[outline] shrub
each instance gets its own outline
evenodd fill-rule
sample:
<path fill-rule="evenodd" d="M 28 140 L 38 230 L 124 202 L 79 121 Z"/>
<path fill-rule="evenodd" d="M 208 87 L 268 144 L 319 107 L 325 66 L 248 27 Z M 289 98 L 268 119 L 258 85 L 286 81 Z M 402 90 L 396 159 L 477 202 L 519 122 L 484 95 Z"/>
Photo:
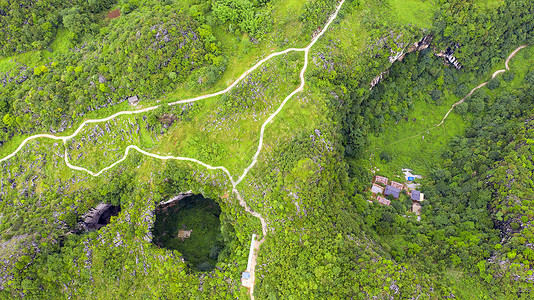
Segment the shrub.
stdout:
<path fill-rule="evenodd" d="M 381 152 L 379 156 L 381 161 L 386 162 L 384 163 L 389 163 L 392 159 L 391 155 L 388 152 L 384 151 L 382 152 Z"/>
<path fill-rule="evenodd" d="M 497 78 L 493 78 L 495 79 L 491 79 L 487 85 L 487 87 L 491 90 L 493 90 L 499 87 L 500 83 L 499 79 Z"/>

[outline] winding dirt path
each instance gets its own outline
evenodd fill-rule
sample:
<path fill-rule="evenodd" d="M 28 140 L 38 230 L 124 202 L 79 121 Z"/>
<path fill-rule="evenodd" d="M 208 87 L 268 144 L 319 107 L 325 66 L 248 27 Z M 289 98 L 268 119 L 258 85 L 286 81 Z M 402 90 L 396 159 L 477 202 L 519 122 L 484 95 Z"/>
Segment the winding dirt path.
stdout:
<path fill-rule="evenodd" d="M 452 111 L 454 107 L 462 103 L 478 89 L 486 85 L 489 82 L 484 82 L 470 91 L 464 98 L 452 105 L 452 106 L 449 110 L 445 115 L 440 123 L 428 129 L 422 131 L 416 134 L 393 142 L 388 144 L 388 146 L 402 142 L 422 135 L 423 134 L 433 130 L 441 126 Z M 521 45 L 512 52 L 508 57 L 505 62 L 505 69 L 499 70 L 492 74 L 492 79 L 496 77 L 499 74 L 506 72 L 509 68 L 509 63 L 512 58 L 522 49 L 529 45 Z M 375 148 L 371 151 L 375 151 L 381 148 Z M 369 149 L 364 152 L 369 152 Z"/>
<path fill-rule="evenodd" d="M 482 83 L 476 87 L 471 90 L 464 98 L 457 102 L 453 104 L 449 111 L 445 115 L 440 123 L 436 125 L 437 127 L 441 126 L 450 113 L 454 108 L 456 106 L 464 102 L 466 98 L 467 98 L 473 94 L 476 90 L 481 88 L 486 85 L 489 81 Z M 505 69 L 499 70 L 492 74 L 492 78 L 493 80 L 496 76 L 509 70 L 509 63 L 512 58 L 522 49 L 528 46 L 529 45 L 521 45 L 512 52 L 510 54 L 507 58 L 505 62 Z"/>
<path fill-rule="evenodd" d="M 241 196 L 236 187 L 245 177 L 253 166 L 256 164 L 262 149 L 265 130 L 267 126 L 280 112 L 288 101 L 296 94 L 304 89 L 305 83 L 305 79 L 304 75 L 307 70 L 309 51 L 318 40 L 326 31 L 338 14 L 345 0 L 341 0 L 338 5 L 335 11 L 329 18 L 323 29 L 315 36 L 307 47 L 303 48 L 290 48 L 279 52 L 273 53 L 261 60 L 245 72 L 227 88 L 218 92 L 178 101 L 166 104 L 158 105 L 142 109 L 129 111 L 122 111 L 105 118 L 87 120 L 81 123 L 77 129 L 73 134 L 66 136 L 59 136 L 48 134 L 37 134 L 24 139 L 15 151 L 1 159 L 0 162 L 6 161 L 17 154 L 29 141 L 40 138 L 47 138 L 55 140 L 62 140 L 65 148 L 64 160 L 67 166 L 72 169 L 85 172 L 95 177 L 112 168 L 126 159 L 131 149 L 135 150 L 144 155 L 161 160 L 181 160 L 194 162 L 212 170 L 222 170 L 228 177 L 232 185 L 232 190 L 238 200 L 240 205 L 249 213 L 260 220 L 262 228 L 263 237 L 255 245 L 256 250 L 253 256 L 251 272 L 252 286 L 249 290 L 250 297 L 254 300 L 255 270 L 257 254 L 268 233 L 267 222 L 260 214 L 252 210 Z M 109 166 L 97 172 L 92 171 L 82 167 L 73 165 L 68 161 L 68 149 L 66 144 L 68 140 L 76 136 L 83 128 L 86 124 L 104 122 L 111 120 L 118 116 L 136 114 L 147 112 L 158 108 L 163 105 L 170 105 L 168 106 L 193 102 L 224 94 L 233 89 L 238 83 L 264 63 L 274 57 L 285 54 L 292 51 L 299 52 L 304 52 L 305 57 L 305 61 L 299 75 L 301 83 L 298 88 L 288 95 L 283 101 L 275 112 L 271 114 L 263 124 L 261 128 L 257 150 L 250 163 L 244 170 L 241 176 L 236 181 L 232 176 L 228 170 L 223 166 L 212 166 L 196 159 L 187 157 L 171 156 L 163 156 L 151 153 L 144 150 L 135 145 L 129 145 L 125 150 L 123 157 Z"/>

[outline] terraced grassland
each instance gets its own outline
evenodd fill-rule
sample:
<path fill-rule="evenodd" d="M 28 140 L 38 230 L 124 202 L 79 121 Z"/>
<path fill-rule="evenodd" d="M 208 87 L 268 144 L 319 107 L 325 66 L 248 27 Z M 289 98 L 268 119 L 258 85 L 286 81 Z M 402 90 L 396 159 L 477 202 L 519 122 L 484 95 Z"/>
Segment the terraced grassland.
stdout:
<path fill-rule="evenodd" d="M 74 138 L 67 142 L 69 149 L 69 162 L 96 172 L 120 159 L 128 145 L 135 145 L 156 154 L 178 156 L 195 158 L 214 166 L 224 166 L 233 174 L 239 175 L 250 162 L 258 146 L 260 128 L 264 121 L 278 108 L 281 103 L 300 83 L 298 75 L 303 65 L 303 53 L 289 53 L 274 58 L 249 75 L 237 86 L 227 94 L 188 104 L 173 106 L 164 106 L 157 110 L 145 114 L 122 116 L 105 123 L 88 125 Z M 164 123 L 163 128 L 157 123 Z"/>

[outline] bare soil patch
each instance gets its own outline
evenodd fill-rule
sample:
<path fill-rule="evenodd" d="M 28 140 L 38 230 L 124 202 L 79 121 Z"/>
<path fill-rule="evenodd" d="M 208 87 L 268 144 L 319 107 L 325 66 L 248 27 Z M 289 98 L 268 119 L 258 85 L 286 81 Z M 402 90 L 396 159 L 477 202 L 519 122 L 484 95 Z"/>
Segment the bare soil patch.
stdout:
<path fill-rule="evenodd" d="M 120 9 L 116 9 L 112 11 L 111 11 L 108 13 L 106 18 L 108 19 L 112 19 L 120 17 L 121 13 L 120 14 Z"/>

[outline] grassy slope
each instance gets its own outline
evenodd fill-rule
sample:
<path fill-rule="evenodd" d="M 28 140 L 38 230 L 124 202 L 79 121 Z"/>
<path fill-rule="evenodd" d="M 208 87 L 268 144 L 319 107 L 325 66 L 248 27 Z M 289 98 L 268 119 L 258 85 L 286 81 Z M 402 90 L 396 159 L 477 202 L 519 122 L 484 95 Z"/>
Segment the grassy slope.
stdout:
<path fill-rule="evenodd" d="M 121 158 L 127 146 L 133 144 L 156 154 L 189 157 L 198 159 L 214 166 L 225 166 L 235 177 L 239 176 L 244 168 L 250 163 L 258 145 L 260 128 L 269 115 L 275 111 L 286 96 L 298 86 L 298 73 L 302 66 L 302 53 L 291 53 L 287 55 L 274 58 L 259 69 L 247 76 L 242 83 L 228 94 L 229 98 L 225 95 L 206 99 L 192 104 L 191 112 L 184 115 L 182 119 L 174 123 L 163 136 L 146 130 L 147 124 L 142 118 L 147 115 L 121 116 L 107 123 L 110 127 L 110 134 L 105 131 L 105 123 L 87 125 L 75 139 L 76 143 L 69 152 L 71 156 L 71 163 L 97 171 L 111 164 Z M 96 143 L 84 143 L 77 149 L 82 137 L 87 138 L 94 130 L 102 131 L 105 136 Z M 227 107 L 228 103 L 234 101 L 247 103 L 251 97 L 257 97 L 255 103 L 244 111 L 238 107 Z M 179 116 L 186 105 L 167 108 L 169 113 Z M 254 93 L 248 93 L 251 88 Z"/>
<path fill-rule="evenodd" d="M 451 113 L 445 123 L 439 127 L 434 126 L 439 123 L 450 108 L 451 105 L 458 101 L 457 97 L 449 96 L 443 105 L 437 106 L 428 103 L 424 101 L 416 101 L 414 104 L 415 108 L 408 113 L 408 121 L 402 120 L 397 124 L 393 121 L 389 122 L 384 132 L 370 138 L 371 145 L 368 151 L 369 162 L 365 165 L 378 168 L 380 173 L 389 176 L 397 175 L 402 168 L 409 168 L 414 170 L 418 174 L 427 174 L 435 165 L 439 161 L 439 157 L 449 141 L 452 137 L 461 133 L 465 127 L 465 123 L 461 117 L 456 114 Z M 392 161 L 385 163 L 380 160 L 379 154 L 383 151 L 389 153 L 392 157 Z"/>
<path fill-rule="evenodd" d="M 222 90 L 232 83 L 244 72 L 260 60 L 272 53 L 292 47 L 304 47 L 310 42 L 301 35 L 299 30 L 304 26 L 297 18 L 304 11 L 304 2 L 292 1 L 288 2 L 279 0 L 273 2 L 273 30 L 266 34 L 258 44 L 252 44 L 246 34 L 238 37 L 227 32 L 227 25 L 219 25 L 213 29 L 215 37 L 222 43 L 222 50 L 229 58 L 229 62 L 224 73 L 214 86 L 202 91 L 189 89 L 185 83 L 177 88 L 174 92 L 163 96 L 159 99 L 151 101 L 143 101 L 135 108 L 124 102 L 118 105 L 86 113 L 83 120 L 103 118 L 120 111 L 133 110 L 185 99 Z M 57 52 L 65 51 L 72 46 L 66 37 L 68 31 L 59 29 L 56 38 L 49 48 L 54 52 L 42 51 L 33 51 L 16 56 L 0 60 L 0 71 L 7 71 L 17 66 L 9 60 L 14 60 L 27 65 L 29 67 L 34 67 L 44 63 L 47 58 L 52 56 Z M 0 156 L 4 156 L 14 151 L 23 140 L 30 135 L 18 135 L 0 148 Z M 76 125 L 66 130 L 59 135 L 69 135 L 77 129 Z M 188 9 L 194 1 L 182 1 L 184 9 Z"/>
<path fill-rule="evenodd" d="M 399 174 L 402 168 L 411 168 L 418 174 L 426 175 L 439 162 L 441 154 L 452 137 L 461 134 L 468 124 L 464 118 L 453 111 L 441 127 L 436 127 L 451 106 L 460 99 L 453 95 L 448 95 L 441 106 L 437 106 L 421 101 L 414 102 L 415 109 L 408 114 L 408 121 L 402 120 L 397 124 L 393 121 L 389 122 L 385 131 L 372 137 L 368 155 L 370 161 L 364 162 L 366 166 L 378 168 L 380 174 L 391 176 Z M 510 61 L 510 71 L 515 73 L 515 79 L 508 83 L 502 80 L 503 73 L 498 76 L 502 85 L 519 85 L 527 72 L 529 64 L 533 62 L 533 46 L 522 50 Z M 393 157 L 392 162 L 386 163 L 380 160 L 379 155 L 383 150 Z M 469 85 L 469 90 L 492 77 L 490 73 L 485 77 L 479 78 L 476 84 Z M 504 67 L 504 61 L 496 70 Z M 486 88 L 482 88 L 483 92 L 491 92 Z M 494 93 L 500 93 L 502 89 L 497 89 Z"/>
<path fill-rule="evenodd" d="M 431 1 L 425 0 L 390 0 L 390 4 L 394 12 L 394 18 L 398 20 L 400 23 L 409 24 L 413 24 L 419 27 L 424 28 L 430 28 L 432 24 L 433 16 L 433 11 L 436 7 Z"/>

